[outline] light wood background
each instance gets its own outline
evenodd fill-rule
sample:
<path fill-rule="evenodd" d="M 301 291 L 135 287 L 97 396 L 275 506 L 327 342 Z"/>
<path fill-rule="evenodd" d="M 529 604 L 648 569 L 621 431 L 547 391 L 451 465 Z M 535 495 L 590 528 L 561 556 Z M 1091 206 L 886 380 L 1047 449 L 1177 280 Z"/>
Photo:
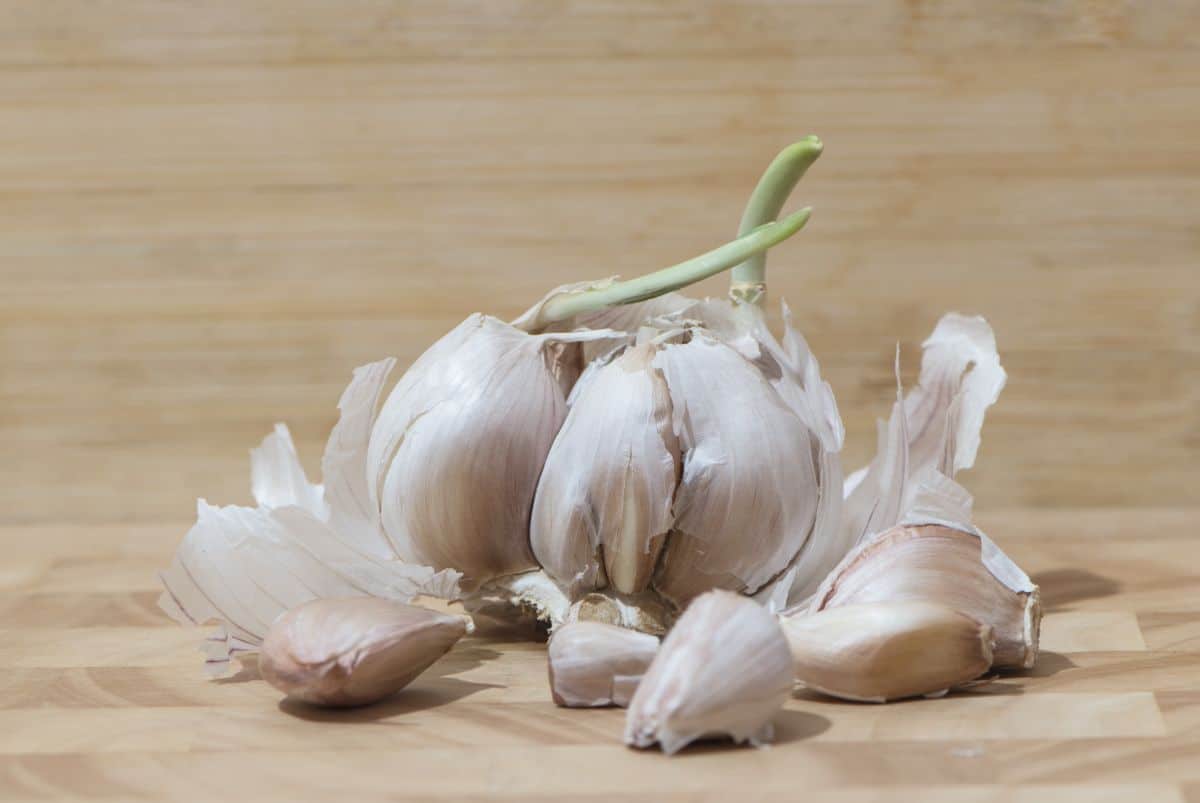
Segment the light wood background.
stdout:
<path fill-rule="evenodd" d="M 772 290 L 790 301 L 836 389 L 849 430 L 848 464 L 866 459 L 874 447 L 873 422 L 891 403 L 891 352 L 898 339 L 913 366 L 918 345 L 944 310 L 984 313 L 995 325 L 1012 382 L 989 423 L 973 485 L 983 506 L 1197 504 L 1200 491 L 1200 2 L 703 2 L 341 2 L 0 1 L 0 445 L 0 521 L 171 519 L 189 515 L 194 499 L 246 501 L 246 450 L 282 417 L 313 468 L 351 367 L 392 353 L 406 363 L 471 310 L 510 316 L 560 281 L 639 272 L 695 254 L 730 237 L 759 172 L 781 145 L 813 132 L 828 148 L 796 194 L 817 209 L 809 229 L 779 249 L 771 263 Z"/>
<path fill-rule="evenodd" d="M 308 0 L 0 0 L 0 548 L 0 797 L 145 799 L 452 798 L 500 794 L 515 799 L 787 800 L 895 800 L 895 795 L 924 800 L 1200 800 L 1200 581 L 1196 534 L 1200 487 L 1200 2 L 846 0 L 673 2 Z M 728 239 L 759 172 L 782 145 L 812 132 L 827 148 L 796 194 L 817 209 L 809 228 L 777 251 L 769 264 L 773 295 L 789 300 L 837 392 L 848 430 L 847 467 L 866 461 L 874 447 L 873 422 L 894 399 L 891 352 L 899 340 L 911 378 L 919 343 L 945 310 L 984 313 L 995 326 L 1011 383 L 988 421 L 978 468 L 963 477 L 977 494 L 982 523 L 1042 585 L 1048 601 L 1044 658 L 1034 674 L 942 700 L 873 708 L 797 698 L 779 722 L 780 743 L 768 752 L 703 748 L 672 761 L 620 747 L 621 712 L 561 712 L 548 703 L 541 647 L 504 631 L 473 637 L 393 703 L 327 721 L 285 706 L 252 673 L 220 685 L 201 679 L 193 634 L 170 625 L 154 608 L 154 569 L 165 564 L 200 495 L 216 502 L 247 502 L 247 451 L 279 418 L 289 423 L 312 471 L 351 367 L 390 354 L 405 363 L 474 309 L 509 317 L 561 281 L 648 271 Z"/>

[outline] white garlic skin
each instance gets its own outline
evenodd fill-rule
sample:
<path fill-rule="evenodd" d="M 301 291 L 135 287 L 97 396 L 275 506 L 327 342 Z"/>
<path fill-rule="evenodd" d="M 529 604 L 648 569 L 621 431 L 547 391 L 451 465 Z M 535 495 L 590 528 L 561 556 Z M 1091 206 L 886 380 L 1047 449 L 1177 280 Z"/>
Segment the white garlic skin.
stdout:
<path fill-rule="evenodd" d="M 627 713 L 624 739 L 629 746 L 646 747 L 657 743 L 670 755 L 697 739 L 720 736 L 758 745 L 770 740 L 772 733 L 771 718 L 781 709 L 793 690 L 793 659 L 777 618 L 748 597 L 725 591 L 711 591 L 694 599 L 664 640 L 652 664 L 636 690 Z"/>
<path fill-rule="evenodd" d="M 634 692 L 660 647 L 658 639 L 650 635 L 614 625 L 597 622 L 579 621 L 565 624 L 555 630 L 548 643 L 548 672 L 552 698 L 557 705 L 565 707 L 579 707 L 628 706 Z"/>
<path fill-rule="evenodd" d="M 469 629 L 468 619 L 389 600 L 370 597 L 313 600 L 283 613 L 271 626 L 260 648 L 259 670 L 266 681 L 290 697 L 318 705 L 343 707 L 369 704 L 389 696 L 403 688 L 448 651 Z"/>
<path fill-rule="evenodd" d="M 1035 585 L 1030 592 L 1014 591 L 994 576 L 982 560 L 982 540 L 973 534 L 938 525 L 898 526 L 878 534 L 851 552 L 829 575 L 818 590 L 811 607 L 812 612 L 844 605 L 881 602 L 922 601 L 944 605 L 992 628 L 995 640 L 993 667 L 1026 670 L 1036 663 L 1041 615 L 1040 595 Z"/>
<path fill-rule="evenodd" d="M 793 656 L 796 677 L 808 688 L 841 699 L 869 702 L 879 702 L 940 693 L 971 682 L 987 672 L 992 663 L 993 629 L 945 606 L 925 602 L 911 601 L 849 605 L 827 609 L 813 614 L 800 614 L 782 618 L 782 626 Z"/>

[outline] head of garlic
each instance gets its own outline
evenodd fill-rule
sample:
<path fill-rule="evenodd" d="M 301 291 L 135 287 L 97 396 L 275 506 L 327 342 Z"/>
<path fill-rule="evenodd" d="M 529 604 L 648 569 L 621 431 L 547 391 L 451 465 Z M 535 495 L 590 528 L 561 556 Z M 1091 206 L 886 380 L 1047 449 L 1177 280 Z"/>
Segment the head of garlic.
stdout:
<path fill-rule="evenodd" d="M 792 236 L 808 221 L 808 209 L 758 227 L 728 244 L 664 270 L 627 281 L 591 282 L 543 300 L 511 325 L 486 315 L 474 314 L 432 346 L 403 377 L 379 407 L 394 359 L 360 367 L 338 405 L 342 415 L 330 436 L 322 463 L 324 484 L 309 482 L 283 425 L 252 454 L 252 482 L 256 506 L 215 508 L 200 500 L 197 522 L 185 537 L 170 567 L 162 572 L 161 608 L 183 624 L 217 624 L 209 641 L 209 666 L 217 674 L 227 671 L 231 657 L 258 650 L 271 623 L 283 611 L 312 599 L 363 594 L 404 601 L 421 594 L 462 599 L 477 610 L 496 602 L 529 610 L 541 618 L 561 623 L 568 615 L 571 603 L 538 568 L 528 542 L 527 522 L 543 460 L 566 414 L 566 397 L 582 366 L 582 345 L 622 339 L 625 333 L 585 327 L 572 331 L 549 331 L 556 323 L 594 311 L 653 298 L 728 268 Z"/>
<path fill-rule="evenodd" d="M 599 621 L 661 634 L 685 606 L 714 588 L 730 591 L 777 611 L 806 609 L 829 572 L 857 545 L 910 518 L 920 506 L 918 491 L 972 464 L 984 411 L 1004 384 L 993 337 L 983 319 L 947 315 L 926 344 L 919 387 L 898 398 L 875 461 L 843 482 L 840 460 L 843 432 L 832 392 L 784 306 L 785 334 L 773 336 L 760 305 L 765 289 L 760 254 L 804 225 L 807 209 L 774 222 L 788 191 L 821 149 L 808 139 L 772 164 L 747 208 L 739 240 L 665 271 L 625 282 L 609 280 L 558 287 L 511 324 L 477 313 L 432 346 L 385 395 L 391 359 L 360 368 L 339 404 L 342 414 L 325 450 L 323 487 L 307 481 L 284 430 L 267 439 L 253 462 L 256 508 L 202 508 L 164 581 L 163 607 L 182 622 L 218 621 L 214 656 L 256 649 L 278 612 L 315 597 L 364 594 L 407 600 L 420 593 L 462 598 L 473 611 L 517 607 L 550 622 Z M 730 300 L 691 299 L 672 291 L 736 264 Z M 922 520 L 971 531 L 969 511 Z"/>

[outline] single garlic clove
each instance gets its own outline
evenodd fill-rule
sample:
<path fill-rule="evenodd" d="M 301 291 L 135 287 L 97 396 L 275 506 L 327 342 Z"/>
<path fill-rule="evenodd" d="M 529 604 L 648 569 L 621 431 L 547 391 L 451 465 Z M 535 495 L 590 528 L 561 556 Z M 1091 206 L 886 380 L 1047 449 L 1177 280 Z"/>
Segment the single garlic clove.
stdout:
<path fill-rule="evenodd" d="M 678 439 L 672 429 L 670 399 L 663 377 L 651 365 L 658 347 L 648 343 L 632 347 L 610 362 L 592 371 L 572 400 L 570 412 L 547 457 L 534 503 L 530 534 L 533 552 L 545 570 L 561 584 L 570 598 L 610 584 L 616 591 L 629 594 L 643 591 L 649 583 L 664 540 L 673 523 L 672 506 L 681 460 Z"/>
<path fill-rule="evenodd" d="M 689 342 L 664 344 L 653 365 L 662 371 L 669 388 L 675 429 L 685 452 L 682 479 L 674 501 L 676 520 L 655 575 L 654 588 L 681 607 L 698 594 L 716 587 L 752 595 L 789 567 L 802 549 L 812 530 L 819 499 L 812 433 L 755 366 L 733 348 L 696 329 Z"/>
<path fill-rule="evenodd" d="M 914 601 L 848 605 L 824 610 L 813 614 L 784 617 L 781 622 L 794 659 L 796 677 L 809 688 L 842 699 L 877 702 L 941 693 L 979 678 L 992 665 L 992 628 L 942 605 Z"/>
<path fill-rule="evenodd" d="M 259 667 L 263 678 L 288 696 L 318 705 L 337 706 L 363 705 L 385 698 L 406 686 L 452 647 L 469 630 L 469 619 L 374 597 L 314 600 L 287 611 L 272 624 L 260 648 Z"/>
<path fill-rule="evenodd" d="M 406 561 L 463 572 L 463 589 L 470 592 L 492 579 L 535 569 L 538 565 L 529 547 L 528 527 L 534 492 L 548 452 L 567 411 L 560 343 L 612 338 L 612 333 L 595 332 L 531 335 L 492 317 L 474 314 L 429 348 L 403 376 L 386 400 L 373 427 L 367 452 L 368 490 L 379 509 L 383 532 L 399 556 Z"/>
<path fill-rule="evenodd" d="M 555 704 L 565 707 L 627 706 L 635 690 L 658 650 L 659 642 L 654 636 L 617 626 L 598 622 L 579 621 L 563 625 L 554 632 L 548 644 L 548 664 L 551 693 Z"/>
<path fill-rule="evenodd" d="M 923 601 L 944 605 L 992 628 L 995 640 L 993 666 L 1000 668 L 1030 668 L 1036 662 L 1041 613 L 1038 588 L 1029 583 L 1030 591 L 1016 590 L 1000 580 L 984 561 L 983 540 L 978 535 L 939 525 L 897 526 L 874 537 L 850 552 L 825 580 L 811 604 L 814 611 L 861 603 Z M 1020 571 L 1007 561 L 1011 571 Z"/>
<path fill-rule="evenodd" d="M 671 630 L 635 692 L 626 717 L 625 743 L 642 748 L 657 743 L 670 755 L 696 739 L 727 734 L 738 742 L 764 743 L 772 737 L 771 719 L 792 693 L 793 667 L 790 649 L 776 617 L 749 598 L 723 591 L 712 591 L 695 598 Z"/>

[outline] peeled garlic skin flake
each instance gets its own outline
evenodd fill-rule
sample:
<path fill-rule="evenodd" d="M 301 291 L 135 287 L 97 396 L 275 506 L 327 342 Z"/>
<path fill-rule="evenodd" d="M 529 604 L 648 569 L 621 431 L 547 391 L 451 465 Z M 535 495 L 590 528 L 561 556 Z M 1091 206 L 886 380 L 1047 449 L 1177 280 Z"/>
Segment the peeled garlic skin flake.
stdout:
<path fill-rule="evenodd" d="M 468 630 L 468 619 L 406 604 L 372 597 L 313 600 L 281 615 L 269 630 L 260 649 L 259 668 L 264 680 L 290 697 L 319 705 L 345 707 L 376 702 L 402 689 L 449 650 Z"/>
<path fill-rule="evenodd" d="M 771 721 L 793 690 L 793 660 L 777 617 L 749 598 L 726 591 L 710 591 L 694 599 L 667 636 L 633 696 L 626 716 L 625 743 L 645 748 L 657 742 L 667 754 L 673 754 L 696 739 L 726 735 L 738 742 L 765 743 L 773 736 Z"/>

